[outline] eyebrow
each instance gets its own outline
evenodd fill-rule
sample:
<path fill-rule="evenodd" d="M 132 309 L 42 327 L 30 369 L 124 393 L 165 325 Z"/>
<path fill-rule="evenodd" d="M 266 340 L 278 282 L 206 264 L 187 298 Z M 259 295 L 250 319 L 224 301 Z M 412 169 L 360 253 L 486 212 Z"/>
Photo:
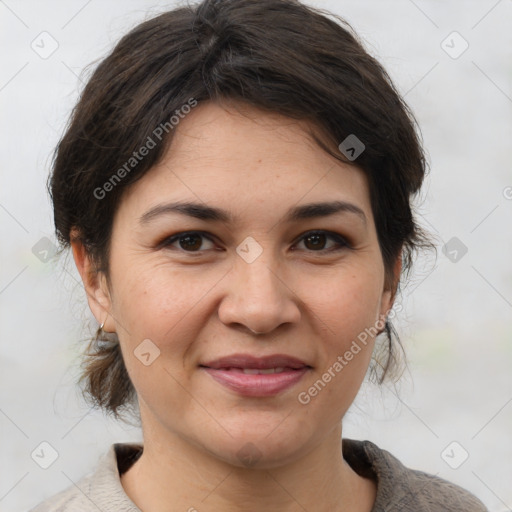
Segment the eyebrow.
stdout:
<path fill-rule="evenodd" d="M 201 220 L 222 222 L 228 224 L 233 224 L 234 220 L 232 216 L 228 211 L 218 208 L 199 203 L 187 202 L 176 202 L 156 205 L 139 217 L 139 224 L 147 224 L 158 217 L 176 213 L 192 217 Z M 351 203 L 337 200 L 339 201 L 310 203 L 290 208 L 284 218 L 284 222 L 289 222 L 324 217 L 339 213 L 346 213 L 355 214 L 366 224 L 366 216 L 363 210 L 359 207 Z"/>

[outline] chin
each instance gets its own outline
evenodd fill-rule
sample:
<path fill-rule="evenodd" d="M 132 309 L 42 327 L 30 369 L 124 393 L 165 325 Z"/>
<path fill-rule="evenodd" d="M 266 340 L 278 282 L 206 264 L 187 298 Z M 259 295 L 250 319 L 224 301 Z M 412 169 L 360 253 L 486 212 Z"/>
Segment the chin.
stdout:
<path fill-rule="evenodd" d="M 304 431 L 300 432 L 298 424 L 295 432 L 288 426 L 287 431 L 269 428 L 268 423 L 266 428 L 244 428 L 242 432 L 234 433 L 230 430 L 232 437 L 227 435 L 221 440 L 211 440 L 210 446 L 205 448 L 214 456 L 233 466 L 251 469 L 269 469 L 279 467 L 292 462 L 307 452 L 305 435 Z"/>

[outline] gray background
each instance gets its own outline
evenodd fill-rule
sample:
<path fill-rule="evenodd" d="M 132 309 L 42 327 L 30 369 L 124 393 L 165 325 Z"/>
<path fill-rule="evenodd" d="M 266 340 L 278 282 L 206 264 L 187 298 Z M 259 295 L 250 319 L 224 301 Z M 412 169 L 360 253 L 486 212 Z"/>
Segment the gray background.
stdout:
<path fill-rule="evenodd" d="M 512 275 L 510 266 L 512 205 L 511 139 L 512 85 L 512 0 L 477 1 L 398 0 L 385 2 L 369 1 L 323 1 L 309 3 L 343 15 L 366 41 L 368 49 L 382 61 L 418 118 L 432 168 L 418 205 L 421 223 L 438 239 L 438 259 L 419 259 L 413 279 L 403 291 L 398 326 L 409 357 L 409 370 L 397 388 L 365 385 L 345 420 L 344 437 L 372 440 L 411 467 L 433 473 L 466 487 L 483 500 L 491 511 L 512 510 L 512 373 Z M 51 208 L 44 188 L 51 154 L 81 87 L 80 76 L 86 65 L 105 55 L 121 35 L 143 19 L 173 6 L 174 2 L 123 1 L 0 1 L 2 63 L 0 67 L 1 140 L 0 197 L 0 374 L 1 384 L 0 407 L 0 511 L 22 512 L 80 478 L 114 442 L 140 440 L 138 429 L 112 422 L 82 402 L 74 384 L 91 317 L 70 257 L 44 263 L 33 252 L 44 250 L 43 236 L 53 240 Z M 48 469 L 42 469 L 30 455 L 45 440 L 58 452 L 58 457 Z M 448 243 L 448 257 L 441 249 Z M 469 46 L 460 56 L 466 40 Z"/>

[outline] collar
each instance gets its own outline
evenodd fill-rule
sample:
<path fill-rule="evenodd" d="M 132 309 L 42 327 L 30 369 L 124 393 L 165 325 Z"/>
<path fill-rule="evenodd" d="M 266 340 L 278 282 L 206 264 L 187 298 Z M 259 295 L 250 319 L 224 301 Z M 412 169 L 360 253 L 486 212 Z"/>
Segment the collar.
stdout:
<path fill-rule="evenodd" d="M 342 455 L 352 469 L 362 476 L 374 479 L 377 484 L 376 500 L 371 512 L 383 512 L 393 510 L 423 512 L 431 512 L 432 508 L 441 505 L 445 511 L 486 511 L 485 507 L 471 494 L 457 486 L 435 476 L 408 468 L 387 451 L 380 448 L 372 442 L 347 439 L 342 439 Z M 121 484 L 120 476 L 139 458 L 143 450 L 143 445 L 134 443 L 114 443 L 103 457 L 91 478 L 87 496 L 100 510 L 111 510 L 112 503 L 116 503 L 116 512 L 141 512 L 129 498 Z"/>

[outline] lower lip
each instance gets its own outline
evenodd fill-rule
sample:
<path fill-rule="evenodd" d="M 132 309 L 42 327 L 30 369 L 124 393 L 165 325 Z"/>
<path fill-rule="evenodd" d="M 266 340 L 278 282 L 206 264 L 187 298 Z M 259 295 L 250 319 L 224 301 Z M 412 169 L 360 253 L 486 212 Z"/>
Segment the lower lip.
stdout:
<path fill-rule="evenodd" d="M 309 368 L 305 367 L 301 369 L 284 371 L 280 373 L 268 374 L 244 374 L 242 371 L 215 369 L 204 367 L 202 369 L 212 376 L 219 383 L 243 396 L 252 397 L 266 397 L 275 395 L 291 387 L 300 381 Z"/>

